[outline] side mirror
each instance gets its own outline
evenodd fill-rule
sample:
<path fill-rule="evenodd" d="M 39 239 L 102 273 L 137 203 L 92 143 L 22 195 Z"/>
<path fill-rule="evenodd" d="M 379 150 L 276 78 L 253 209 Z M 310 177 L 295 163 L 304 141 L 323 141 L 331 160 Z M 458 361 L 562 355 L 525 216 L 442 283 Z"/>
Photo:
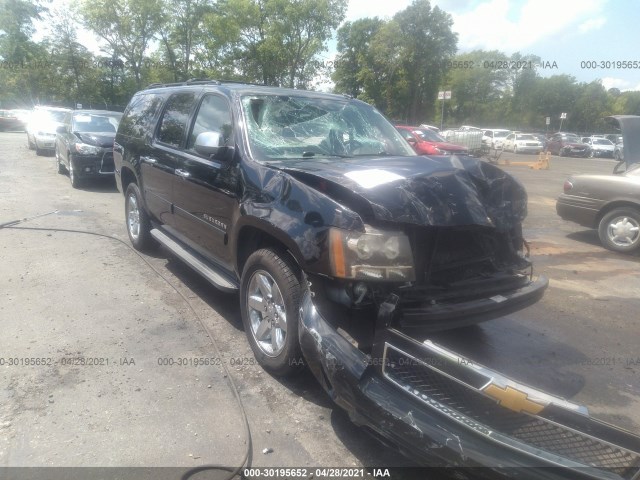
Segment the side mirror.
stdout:
<path fill-rule="evenodd" d="M 415 138 L 408 138 L 407 140 L 409 144 L 415 145 L 417 142 Z"/>
<path fill-rule="evenodd" d="M 64 126 L 58 126 L 56 129 L 56 133 L 58 133 L 63 134 L 67 132 L 66 127 Z"/>
<path fill-rule="evenodd" d="M 220 132 L 212 131 L 207 131 L 199 134 L 196 138 L 194 147 L 197 152 L 202 155 L 209 157 L 216 155 L 221 149 L 221 144 L 222 136 Z"/>

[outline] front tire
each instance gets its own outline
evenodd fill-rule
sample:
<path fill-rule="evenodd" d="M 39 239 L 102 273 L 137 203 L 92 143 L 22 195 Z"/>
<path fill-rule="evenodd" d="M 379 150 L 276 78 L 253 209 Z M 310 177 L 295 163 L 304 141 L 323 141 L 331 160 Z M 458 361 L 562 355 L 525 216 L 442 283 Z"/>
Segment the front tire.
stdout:
<path fill-rule="evenodd" d="M 35 146 L 33 142 L 32 142 L 30 137 L 28 133 L 27 136 L 27 145 L 29 150 L 35 150 Z"/>
<path fill-rule="evenodd" d="M 293 261 L 282 252 L 269 249 L 259 249 L 247 259 L 242 275 L 240 292 L 241 306 L 241 314 L 247 338 L 257 360 L 264 369 L 277 376 L 287 376 L 299 372 L 304 366 L 298 338 L 298 321 L 302 287 L 301 282 L 302 275 Z"/>
<path fill-rule="evenodd" d="M 55 151 L 55 155 L 57 166 L 57 170 L 58 174 L 64 174 L 66 170 L 60 159 L 59 151 L 57 147 L 57 145 Z"/>
<path fill-rule="evenodd" d="M 599 236 L 602 243 L 605 247 L 611 250 L 624 253 L 628 253 L 637 249 L 640 245 L 640 211 L 631 207 L 617 208 L 604 215 L 599 224 L 598 231 Z"/>
<path fill-rule="evenodd" d="M 151 235 L 151 221 L 142 203 L 142 195 L 136 183 L 130 183 L 127 187 L 125 194 L 125 216 L 128 235 L 133 246 L 136 250 L 143 251 L 151 250 L 156 245 L 155 241 Z"/>
<path fill-rule="evenodd" d="M 75 163 L 72 156 L 69 154 L 68 159 L 69 165 L 68 170 L 70 182 L 73 188 L 78 189 L 81 185 L 82 181 L 78 176 L 76 172 L 76 168 Z"/>

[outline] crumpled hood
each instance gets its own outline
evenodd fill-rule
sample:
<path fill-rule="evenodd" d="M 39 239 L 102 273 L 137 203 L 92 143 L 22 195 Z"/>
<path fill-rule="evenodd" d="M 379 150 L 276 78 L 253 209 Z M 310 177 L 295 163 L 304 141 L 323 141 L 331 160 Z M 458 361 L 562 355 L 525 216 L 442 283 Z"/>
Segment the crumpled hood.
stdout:
<path fill-rule="evenodd" d="M 288 163 L 282 170 L 300 179 L 311 175 L 340 185 L 369 202 L 376 220 L 432 226 L 454 226 L 475 225 L 495 227 L 504 231 L 522 222 L 527 212 L 527 196 L 523 186 L 513 177 L 497 167 L 470 157 L 455 156 L 431 158 L 426 156 L 338 159 L 309 159 Z"/>
<path fill-rule="evenodd" d="M 105 148 L 113 147 L 115 137 L 115 133 L 107 132 L 101 133 L 97 133 L 75 132 L 75 135 L 84 143 L 90 145 L 97 146 Z"/>

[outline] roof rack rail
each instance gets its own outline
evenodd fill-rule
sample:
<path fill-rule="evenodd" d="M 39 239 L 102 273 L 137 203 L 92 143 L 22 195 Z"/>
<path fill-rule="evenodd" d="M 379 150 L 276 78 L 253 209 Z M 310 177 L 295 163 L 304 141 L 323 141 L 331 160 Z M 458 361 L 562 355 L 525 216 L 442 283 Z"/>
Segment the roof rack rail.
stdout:
<path fill-rule="evenodd" d="M 155 83 L 151 84 L 146 87 L 148 89 L 166 87 L 178 86 L 199 85 L 203 85 L 210 84 L 215 85 L 219 85 L 222 83 L 218 80 L 212 79 L 203 79 L 193 78 L 183 82 L 167 83 Z"/>
<path fill-rule="evenodd" d="M 145 88 L 149 89 L 165 87 L 181 86 L 196 85 L 211 85 L 234 84 L 242 84 L 258 86 L 268 86 L 264 83 L 256 83 L 248 82 L 240 80 L 225 80 L 192 78 L 183 82 L 169 83 L 152 83 Z"/>

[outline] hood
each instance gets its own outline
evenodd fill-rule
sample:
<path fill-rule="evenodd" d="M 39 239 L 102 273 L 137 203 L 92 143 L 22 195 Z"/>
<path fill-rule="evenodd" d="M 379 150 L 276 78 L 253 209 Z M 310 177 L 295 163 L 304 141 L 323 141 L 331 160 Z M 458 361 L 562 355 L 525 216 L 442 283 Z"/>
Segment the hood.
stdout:
<path fill-rule="evenodd" d="M 75 135 L 84 143 L 105 148 L 112 147 L 114 142 L 115 137 L 115 133 L 108 132 L 100 133 L 90 132 L 92 133 L 75 132 Z"/>
<path fill-rule="evenodd" d="M 379 221 L 414 224 L 428 226 L 456 226 L 479 225 L 506 230 L 522 222 L 526 215 L 527 197 L 523 186 L 513 177 L 493 165 L 465 156 L 455 156 L 430 158 L 425 156 L 340 159 L 311 159 L 292 162 L 280 168 L 297 179 L 309 184 L 317 184 L 319 179 L 337 184 L 365 200 L 371 207 L 375 219 Z"/>
<path fill-rule="evenodd" d="M 58 127 L 64 125 L 60 122 L 48 121 L 39 121 L 31 124 L 31 131 L 38 133 L 40 132 L 48 134 L 55 134 Z"/>
<path fill-rule="evenodd" d="M 609 120 L 617 124 L 622 131 L 623 141 L 623 156 L 628 169 L 633 164 L 640 163 L 640 116 L 628 115 L 620 115 L 616 116 L 606 117 Z"/>

